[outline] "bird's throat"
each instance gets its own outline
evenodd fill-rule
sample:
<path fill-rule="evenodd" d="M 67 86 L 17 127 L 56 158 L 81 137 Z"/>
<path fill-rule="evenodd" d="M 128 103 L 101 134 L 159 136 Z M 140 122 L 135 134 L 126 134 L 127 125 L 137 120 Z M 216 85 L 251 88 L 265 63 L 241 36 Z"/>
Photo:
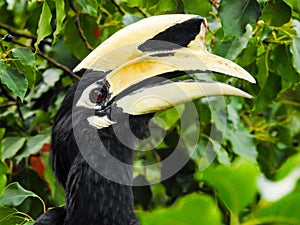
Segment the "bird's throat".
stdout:
<path fill-rule="evenodd" d="M 79 155 L 76 159 L 70 171 L 69 177 L 66 190 L 66 199 L 67 203 L 66 210 L 66 217 L 64 225 L 99 225 L 97 224 L 106 225 L 132 225 L 138 224 L 136 217 L 133 210 L 133 196 L 131 186 L 121 184 L 108 180 L 97 173 L 94 169 L 89 166 L 83 158 Z"/>

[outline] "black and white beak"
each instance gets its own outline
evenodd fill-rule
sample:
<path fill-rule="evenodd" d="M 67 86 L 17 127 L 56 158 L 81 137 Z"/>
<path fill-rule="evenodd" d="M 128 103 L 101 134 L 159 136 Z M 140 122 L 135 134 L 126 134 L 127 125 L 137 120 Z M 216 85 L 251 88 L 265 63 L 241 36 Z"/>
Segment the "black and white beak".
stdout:
<path fill-rule="evenodd" d="M 230 95 L 251 98 L 251 96 L 243 91 L 224 83 L 212 81 L 204 81 L 200 78 L 202 73 L 211 72 L 219 73 L 246 80 L 255 84 L 255 79 L 245 70 L 236 64 L 224 58 L 209 53 L 206 49 L 205 37 L 207 24 L 205 19 L 196 15 L 188 15 L 174 14 L 150 17 L 128 26 L 117 32 L 99 46 L 78 65 L 74 70 L 76 72 L 83 70 L 104 72 L 107 74 L 103 79 L 107 89 L 106 102 L 113 102 L 126 113 L 133 115 L 138 115 L 160 111 L 182 103 L 203 97 L 221 95 Z M 183 80 L 178 78 L 185 74 L 192 75 L 190 74 L 201 73 L 198 77 L 202 80 Z"/>

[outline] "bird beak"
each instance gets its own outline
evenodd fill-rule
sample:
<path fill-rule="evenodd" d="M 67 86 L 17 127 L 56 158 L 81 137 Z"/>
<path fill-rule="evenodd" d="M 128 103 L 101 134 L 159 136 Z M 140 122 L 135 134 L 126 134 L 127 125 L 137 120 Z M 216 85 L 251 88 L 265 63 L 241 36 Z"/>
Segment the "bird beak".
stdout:
<path fill-rule="evenodd" d="M 200 74 L 198 77 L 202 80 L 178 80 L 178 78 L 184 74 L 189 74 L 215 72 L 242 79 L 255 84 L 255 79 L 245 70 L 236 64 L 222 57 L 209 53 L 206 49 L 205 34 L 206 36 L 206 19 L 195 15 L 163 15 L 148 18 L 127 27 L 119 31 L 96 49 L 74 69 L 79 72 L 82 68 L 92 70 L 107 72 L 105 79 L 109 87 L 109 101 L 115 101 L 117 106 L 123 109 L 123 111 L 132 115 L 138 115 L 155 112 L 169 108 L 179 104 L 197 99 L 203 97 L 221 95 L 230 95 L 251 98 L 251 96 L 243 91 L 224 83 L 207 81 L 203 81 Z M 142 30 L 146 34 L 141 34 Z M 124 43 L 129 43 L 125 47 Z"/>

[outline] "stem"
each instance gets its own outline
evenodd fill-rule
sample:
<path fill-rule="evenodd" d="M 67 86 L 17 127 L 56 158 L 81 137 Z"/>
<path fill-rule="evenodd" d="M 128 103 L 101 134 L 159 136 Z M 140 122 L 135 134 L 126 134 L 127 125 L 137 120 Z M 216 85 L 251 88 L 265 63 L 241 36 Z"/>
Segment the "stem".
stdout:
<path fill-rule="evenodd" d="M 43 212 L 45 213 L 47 211 L 45 203 L 42 198 L 37 195 L 36 196 L 41 202 L 43 206 Z"/>
<path fill-rule="evenodd" d="M 86 46 L 89 50 L 93 51 L 94 49 L 89 42 L 87 38 L 82 29 L 80 21 L 80 13 L 76 8 L 71 0 L 69 0 L 69 3 L 71 8 L 76 14 L 76 16 L 75 23 L 80 35 L 80 36 L 84 42 Z"/>
<path fill-rule="evenodd" d="M 126 14 L 126 11 L 114 0 L 110 1 L 113 3 L 121 14 L 124 15 Z"/>

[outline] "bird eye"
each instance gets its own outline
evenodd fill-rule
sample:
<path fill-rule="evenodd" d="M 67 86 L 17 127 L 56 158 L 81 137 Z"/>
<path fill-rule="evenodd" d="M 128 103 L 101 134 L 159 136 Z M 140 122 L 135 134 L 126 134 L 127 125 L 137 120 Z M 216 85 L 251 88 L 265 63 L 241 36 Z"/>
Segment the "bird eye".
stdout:
<path fill-rule="evenodd" d="M 92 90 L 91 89 L 90 96 L 90 100 L 94 103 L 98 103 L 102 101 L 103 101 L 106 96 L 106 94 L 104 90 L 98 89 L 97 88 Z"/>

